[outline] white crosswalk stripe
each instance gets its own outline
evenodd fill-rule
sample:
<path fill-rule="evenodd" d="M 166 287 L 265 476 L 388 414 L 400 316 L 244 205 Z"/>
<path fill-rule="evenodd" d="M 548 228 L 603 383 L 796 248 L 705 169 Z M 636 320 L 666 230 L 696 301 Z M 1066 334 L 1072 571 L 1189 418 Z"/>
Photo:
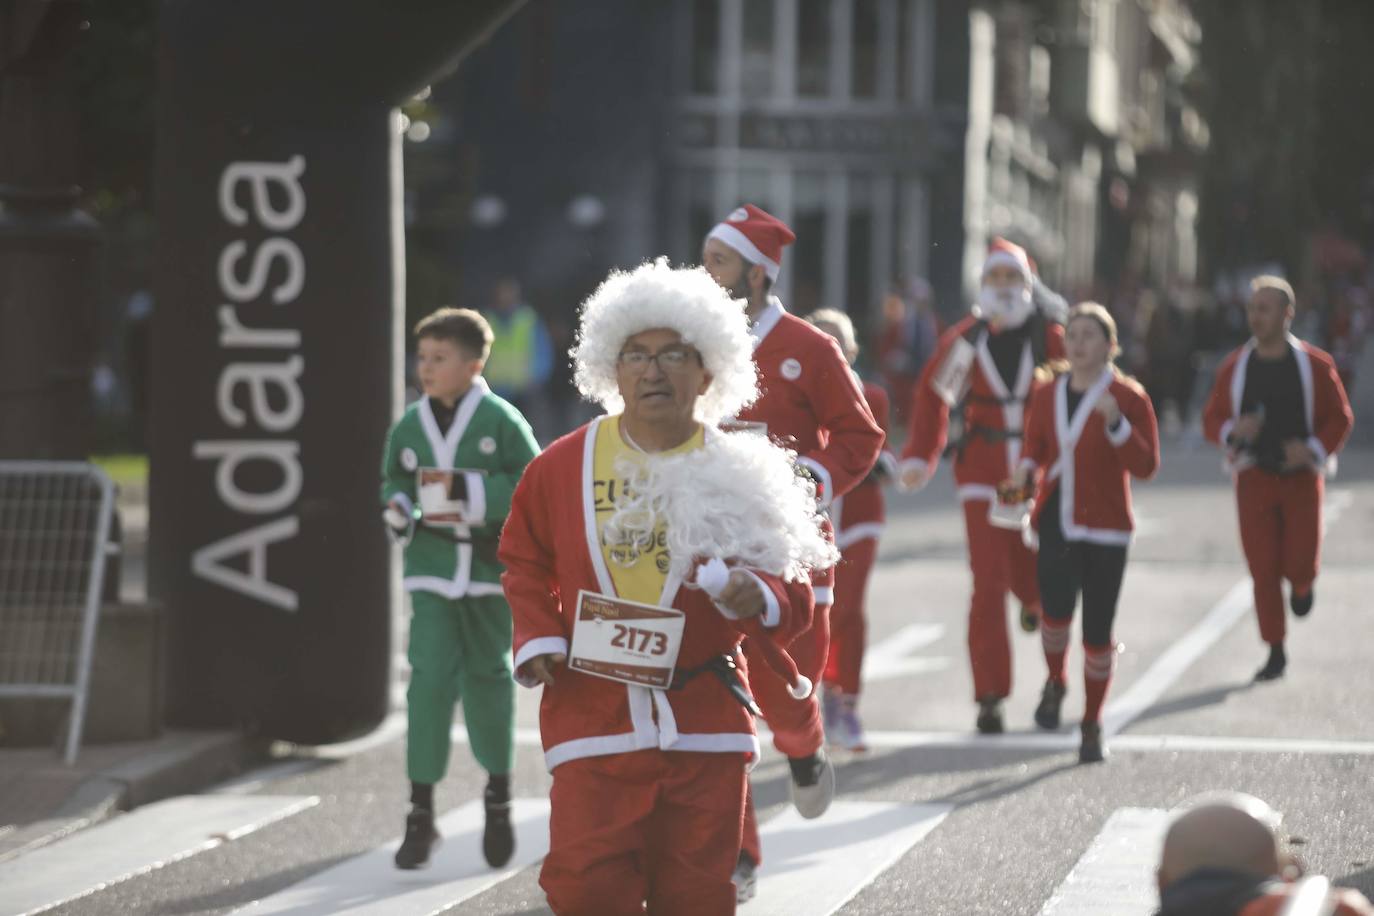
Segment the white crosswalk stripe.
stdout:
<path fill-rule="evenodd" d="M 255 916 L 287 913 L 297 916 L 402 916 L 430 914 L 455 906 L 498 884 L 547 855 L 549 802 L 545 799 L 515 799 L 512 819 L 516 834 L 516 852 L 511 862 L 503 869 L 493 869 L 484 862 L 480 848 L 483 814 L 482 802 L 477 799 L 447 813 L 436 824 L 445 841 L 436 851 L 427 870 L 399 871 L 391 859 L 400 842 L 398 838 L 238 911 Z"/>
<path fill-rule="evenodd" d="M 826 916 L 835 912 L 936 828 L 953 807 L 949 805 L 919 805 L 871 801 L 835 801 L 823 817 L 806 821 L 791 808 L 761 826 L 761 837 L 765 861 L 759 872 L 758 897 L 747 906 L 748 916 Z"/>
<path fill-rule="evenodd" d="M 241 837 L 319 803 L 317 796 L 194 795 L 153 803 L 0 865 L 0 912 L 23 914 L 38 913 Z"/>
<path fill-rule="evenodd" d="M 1040 916 L 1147 916 L 1156 909 L 1158 900 L 1155 878 L 1163 837 L 1170 816 L 1164 809 L 1122 808 L 1113 813 L 1090 846 L 1041 911 Z"/>

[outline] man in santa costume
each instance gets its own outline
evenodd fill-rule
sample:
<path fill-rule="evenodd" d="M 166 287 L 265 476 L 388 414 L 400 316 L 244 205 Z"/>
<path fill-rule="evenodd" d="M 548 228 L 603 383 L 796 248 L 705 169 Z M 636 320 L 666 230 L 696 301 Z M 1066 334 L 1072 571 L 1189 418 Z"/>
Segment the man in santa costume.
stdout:
<path fill-rule="evenodd" d="M 908 438 L 902 454 L 899 484 L 905 489 L 920 489 L 931 479 L 948 444 L 955 455 L 954 475 L 964 514 L 973 587 L 969 616 L 968 641 L 979 732 L 992 735 L 1005 730 L 1001 706 L 1011 689 L 1011 656 L 1006 615 L 1006 595 L 1009 590 L 1023 603 L 1023 628 L 1033 631 L 1038 624 L 1040 605 L 1034 553 L 1022 541 L 1019 520 L 1003 520 L 998 510 L 997 485 L 1009 478 L 1020 462 L 1025 409 L 1036 366 L 1064 356 L 1062 313 L 1037 306 L 1035 275 L 1025 249 L 998 237 L 992 243 L 983 268 L 980 294 L 971 314 L 946 331 L 922 374 L 914 394 Z"/>
<path fill-rule="evenodd" d="M 856 752 L 866 750 L 866 739 L 858 710 L 866 636 L 866 597 L 868 583 L 877 558 L 878 540 L 885 525 L 885 502 L 881 487 L 895 479 L 898 460 L 885 443 L 878 461 L 868 476 L 847 494 L 834 500 L 831 506 L 836 545 L 842 554 L 835 570 L 834 601 L 831 608 L 831 638 L 823 680 L 822 709 L 825 732 L 829 743 Z M 851 319 L 846 313 L 835 309 L 820 309 L 806 317 L 809 322 L 835 339 L 851 365 L 858 356 L 859 348 Z M 881 385 L 860 379 L 863 395 L 886 437 L 889 420 L 889 397 Z"/>
<path fill-rule="evenodd" d="M 783 249 L 795 240 L 795 234 L 778 218 L 748 203 L 711 229 L 703 245 L 703 265 L 719 285 L 745 304 L 761 390 L 757 402 L 739 412 L 737 420 L 796 453 L 798 469 L 812 477 L 823 509 L 865 479 L 878 457 L 884 438 L 836 342 L 801 318 L 788 313 L 771 290 L 780 272 Z M 819 817 L 828 807 L 834 793 L 834 770 L 824 751 L 825 738 L 818 699 L 814 695 L 799 700 L 791 696 L 783 683 L 755 664 L 751 683 L 778 750 L 789 759 L 791 800 L 804 817 Z M 811 627 L 789 648 L 803 674 L 819 683 L 827 658 L 834 572 L 830 570 L 816 581 L 816 611 Z M 742 900 L 752 895 L 754 871 L 762 859 L 752 798 L 747 808 L 744 846 L 738 876 Z M 746 643 L 746 654 L 752 658 L 754 648 Z"/>
<path fill-rule="evenodd" d="M 762 659 L 795 694 L 809 695 L 812 689 L 783 648 L 812 615 L 811 569 L 833 564 L 836 552 L 821 534 L 813 486 L 794 472 L 790 456 L 761 436 L 720 432 L 715 426 L 757 396 L 747 323 L 734 302 L 701 270 L 673 270 L 662 260 L 611 276 L 584 304 L 574 359 L 578 388 L 609 412 L 551 445 L 529 465 L 515 493 L 499 552 L 513 618 L 516 679 L 528 686 L 543 684 L 540 724 L 546 763 L 552 773 L 550 848 L 539 878 L 554 912 L 564 914 L 710 914 L 733 913 L 737 894 L 731 876 L 740 848 L 747 768 L 759 755 L 748 694 L 735 669 L 746 667 L 738 648 L 747 633 Z"/>
<path fill-rule="evenodd" d="M 1290 583 L 1290 605 L 1295 615 L 1302 618 L 1312 610 L 1319 559 L 1324 475 L 1334 470 L 1335 458 L 1353 426 L 1353 413 L 1331 356 L 1288 332 L 1296 309 L 1292 287 L 1282 278 L 1265 275 L 1254 279 L 1246 311 L 1252 339 L 1228 356 L 1219 369 L 1202 418 L 1206 437 L 1225 449 L 1227 466 L 1234 478 L 1242 545 L 1253 580 L 1254 600 L 1262 639 L 1269 645 L 1270 655 L 1255 679 L 1272 680 L 1282 676 L 1286 666 L 1283 579 Z"/>

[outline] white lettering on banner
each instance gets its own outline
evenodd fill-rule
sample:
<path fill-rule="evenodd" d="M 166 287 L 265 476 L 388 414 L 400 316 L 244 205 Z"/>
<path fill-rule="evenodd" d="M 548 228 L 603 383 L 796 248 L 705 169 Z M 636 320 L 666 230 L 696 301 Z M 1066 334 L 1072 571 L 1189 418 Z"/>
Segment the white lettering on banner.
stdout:
<path fill-rule="evenodd" d="M 298 519 L 294 514 L 227 537 L 197 550 L 193 555 L 192 568 L 196 575 L 285 611 L 296 611 L 298 603 L 297 593 L 293 590 L 269 581 L 267 574 L 267 548 L 272 544 L 295 537 L 298 531 Z M 221 562 L 244 553 L 248 554 L 248 570 L 246 574 Z"/>
<path fill-rule="evenodd" d="M 298 227 L 306 212 L 306 196 L 300 180 L 306 168 L 305 156 L 295 155 L 283 162 L 245 161 L 228 163 L 221 176 L 217 192 L 220 215 L 233 227 L 257 226 L 275 234 L 256 242 L 236 238 L 225 245 L 217 261 L 217 280 L 223 303 L 218 308 L 218 346 L 225 350 L 300 350 L 302 336 L 299 327 L 249 326 L 240 316 L 239 308 L 281 307 L 295 301 L 305 287 L 306 265 L 298 243 L 282 234 Z M 304 357 L 297 352 L 276 360 L 232 360 L 222 365 L 216 389 L 216 404 L 221 421 L 229 428 L 246 430 L 252 438 L 196 441 L 191 449 L 196 459 L 215 461 L 215 492 L 222 505 L 244 515 L 272 515 L 293 510 L 304 488 L 299 439 L 290 437 L 303 418 L 305 402 L 299 380 L 304 370 Z M 268 565 L 268 547 L 298 536 L 299 516 L 293 513 L 230 534 L 195 551 L 191 564 L 193 575 L 283 611 L 297 610 L 297 591 L 271 580 Z M 254 461 L 275 465 L 281 479 L 274 488 L 254 493 L 238 483 L 239 468 Z M 223 561 L 247 555 L 247 573 Z M 235 400 L 239 388 L 247 389 L 246 406 Z M 284 434 L 282 439 L 263 438 L 263 434 Z M 265 315 L 251 323 L 266 324 Z"/>
<path fill-rule="evenodd" d="M 304 408 L 302 391 L 296 381 L 304 367 L 303 357 L 295 354 L 285 363 L 233 363 L 226 367 L 219 380 L 218 389 L 218 405 L 220 414 L 229 425 L 240 429 L 248 420 L 247 414 L 234 403 L 233 394 L 236 385 L 248 386 L 254 418 L 263 428 L 273 432 L 289 430 L 299 422 Z M 285 396 L 285 407 L 280 411 L 272 409 L 268 394 L 268 385 L 276 387 Z"/>

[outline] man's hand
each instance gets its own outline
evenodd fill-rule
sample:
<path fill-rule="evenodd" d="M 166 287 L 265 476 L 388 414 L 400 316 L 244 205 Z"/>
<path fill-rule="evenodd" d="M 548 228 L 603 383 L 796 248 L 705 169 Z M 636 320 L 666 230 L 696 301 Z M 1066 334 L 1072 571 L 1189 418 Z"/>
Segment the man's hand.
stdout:
<path fill-rule="evenodd" d="M 384 509 L 382 515 L 384 523 L 399 534 L 404 534 L 409 526 L 410 520 L 403 506 L 397 500 L 391 500 Z"/>
<path fill-rule="evenodd" d="M 1285 470 L 1293 470 L 1303 468 L 1315 468 L 1317 461 L 1316 456 L 1304 441 L 1296 438 L 1289 438 L 1282 443 L 1284 454 L 1283 466 Z"/>
<path fill-rule="evenodd" d="M 1095 404 L 1093 410 L 1101 416 L 1108 427 L 1113 426 L 1122 416 L 1119 404 L 1110 391 L 1104 391 Z"/>
<path fill-rule="evenodd" d="M 1235 443 L 1253 443 L 1258 436 L 1263 425 L 1263 415 L 1258 413 L 1247 413 L 1239 416 L 1232 427 L 1228 438 Z"/>
<path fill-rule="evenodd" d="M 1029 483 L 1032 472 L 1031 468 L 1024 466 L 1018 466 L 1004 485 L 1008 489 L 1025 490 Z"/>
<path fill-rule="evenodd" d="M 739 619 L 753 618 L 762 614 L 766 605 L 766 600 L 761 587 L 755 578 L 740 570 L 733 570 L 725 587 L 714 600 L 729 611 Z"/>
<path fill-rule="evenodd" d="M 928 467 L 917 464 L 904 464 L 900 470 L 898 483 L 901 490 L 908 492 L 913 492 L 922 489 L 929 481 L 931 476 Z"/>
<path fill-rule="evenodd" d="M 532 676 L 546 686 L 553 686 L 555 682 L 552 669 L 566 663 L 567 657 L 564 653 L 548 653 L 534 656 L 526 663 Z"/>

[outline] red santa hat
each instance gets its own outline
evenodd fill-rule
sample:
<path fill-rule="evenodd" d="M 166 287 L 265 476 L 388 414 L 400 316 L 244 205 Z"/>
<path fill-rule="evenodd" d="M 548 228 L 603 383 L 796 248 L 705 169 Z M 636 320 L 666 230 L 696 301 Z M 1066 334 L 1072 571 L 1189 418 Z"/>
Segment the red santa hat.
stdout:
<path fill-rule="evenodd" d="M 725 219 L 710 230 L 706 238 L 718 239 L 740 254 L 749 263 L 763 266 L 769 278 L 775 282 L 780 271 L 783 248 L 795 241 L 795 235 L 789 227 L 778 218 L 751 204 L 746 204 L 730 213 Z"/>
<path fill-rule="evenodd" d="M 983 276 L 994 266 L 1009 266 L 1021 273 L 1023 280 L 1027 286 L 1033 285 L 1035 272 L 1030 259 L 1024 248 L 1001 237 L 994 237 L 989 246 L 989 251 L 983 267 Z"/>

